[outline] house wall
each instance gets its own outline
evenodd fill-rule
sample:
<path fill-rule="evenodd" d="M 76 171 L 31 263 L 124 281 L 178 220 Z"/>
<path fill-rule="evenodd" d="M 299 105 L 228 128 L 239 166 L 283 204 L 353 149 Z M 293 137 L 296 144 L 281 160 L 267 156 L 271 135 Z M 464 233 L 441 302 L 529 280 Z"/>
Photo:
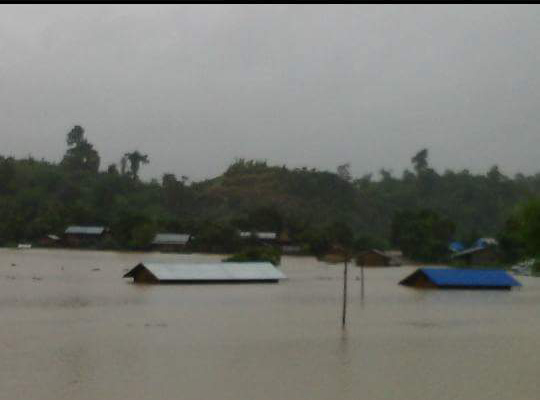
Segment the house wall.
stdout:
<path fill-rule="evenodd" d="M 140 268 L 134 273 L 133 278 L 134 282 L 139 283 L 155 283 L 160 282 L 145 268 Z"/>
<path fill-rule="evenodd" d="M 156 244 L 152 246 L 154 250 L 164 252 L 179 252 L 183 251 L 186 247 L 186 245 L 180 244 Z"/>
<path fill-rule="evenodd" d="M 438 286 L 431 282 L 422 272 L 415 277 L 412 286 L 419 288 L 435 288 Z"/>
<path fill-rule="evenodd" d="M 43 238 L 40 238 L 38 241 L 38 245 L 44 247 L 53 247 L 58 246 L 59 242 L 58 240 L 54 240 L 47 237 Z"/>
<path fill-rule="evenodd" d="M 469 261 L 470 264 L 481 265 L 488 265 L 498 263 L 499 259 L 498 255 L 495 250 L 490 248 L 487 248 L 481 251 L 471 254 Z"/>
<path fill-rule="evenodd" d="M 425 274 L 419 271 L 417 271 L 417 272 L 410 276 L 402 282 L 401 283 L 407 286 L 409 286 L 419 288 L 435 288 L 437 287 L 433 282 L 429 280 Z"/>
<path fill-rule="evenodd" d="M 102 240 L 105 235 L 90 235 L 70 234 L 66 234 L 64 238 L 65 244 L 69 246 L 75 247 L 83 245 L 88 245 L 95 244 Z"/>
<path fill-rule="evenodd" d="M 357 257 L 357 265 L 372 266 L 388 266 L 389 264 L 389 259 L 379 254 L 370 252 L 368 253 L 362 254 Z"/>
<path fill-rule="evenodd" d="M 297 245 L 283 245 L 281 249 L 284 254 L 296 254 L 301 252 L 302 250 L 301 246 Z"/>

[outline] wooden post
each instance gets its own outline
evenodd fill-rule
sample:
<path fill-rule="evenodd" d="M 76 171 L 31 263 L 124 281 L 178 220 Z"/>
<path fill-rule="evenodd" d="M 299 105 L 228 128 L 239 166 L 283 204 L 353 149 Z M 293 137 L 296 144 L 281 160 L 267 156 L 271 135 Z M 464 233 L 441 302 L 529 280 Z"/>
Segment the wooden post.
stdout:
<path fill-rule="evenodd" d="M 347 291 L 348 281 L 347 277 L 348 273 L 348 263 L 347 259 L 345 259 L 344 264 L 344 279 L 343 294 L 343 298 L 342 319 L 342 328 L 345 328 L 346 324 L 347 301 Z"/>
<path fill-rule="evenodd" d="M 361 268 L 361 299 L 364 299 L 364 264 L 362 261 Z"/>

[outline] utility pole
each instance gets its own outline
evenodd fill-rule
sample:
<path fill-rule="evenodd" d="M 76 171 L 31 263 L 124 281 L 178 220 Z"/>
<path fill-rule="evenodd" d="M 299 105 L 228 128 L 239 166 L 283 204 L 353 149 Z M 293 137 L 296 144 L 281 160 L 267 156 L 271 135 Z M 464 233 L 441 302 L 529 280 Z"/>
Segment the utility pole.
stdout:
<path fill-rule="evenodd" d="M 344 262 L 344 277 L 343 296 L 342 317 L 342 328 L 345 328 L 346 324 L 347 303 L 347 299 L 348 277 L 348 260 L 346 255 Z"/>
<path fill-rule="evenodd" d="M 364 297 L 364 263 L 362 259 L 361 268 L 361 298 L 363 301 Z"/>

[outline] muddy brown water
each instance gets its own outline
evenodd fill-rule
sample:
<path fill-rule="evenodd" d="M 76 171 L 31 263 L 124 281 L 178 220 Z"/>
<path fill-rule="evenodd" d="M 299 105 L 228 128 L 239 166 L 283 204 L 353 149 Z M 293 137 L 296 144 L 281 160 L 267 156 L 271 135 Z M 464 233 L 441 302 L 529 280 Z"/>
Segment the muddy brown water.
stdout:
<path fill-rule="evenodd" d="M 170 399 L 203 400 L 403 399 L 538 400 L 540 396 L 540 278 L 518 277 L 524 287 L 510 292 L 421 291 L 396 285 L 413 267 L 366 269 L 366 291 L 364 301 L 360 295 L 359 271 L 353 267 L 350 272 L 349 323 L 345 332 L 340 327 L 342 267 L 325 265 L 310 258 L 284 257 L 281 268 L 289 279 L 278 284 L 160 286 L 136 285 L 120 277 L 140 260 L 202 262 L 220 259 L 216 256 L 151 254 L 50 250 L 0 250 L 0 399 L 71 399 Z"/>

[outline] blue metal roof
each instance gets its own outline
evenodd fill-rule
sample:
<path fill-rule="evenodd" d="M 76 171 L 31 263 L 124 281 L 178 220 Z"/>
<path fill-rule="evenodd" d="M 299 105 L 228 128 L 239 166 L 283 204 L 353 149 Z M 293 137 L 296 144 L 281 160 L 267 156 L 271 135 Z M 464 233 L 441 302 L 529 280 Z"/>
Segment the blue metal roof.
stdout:
<path fill-rule="evenodd" d="M 460 242 L 456 241 L 449 243 L 449 249 L 454 252 L 461 252 L 461 251 L 465 250 L 465 246 Z"/>
<path fill-rule="evenodd" d="M 497 287 L 520 286 L 522 285 L 504 270 L 465 269 L 451 269 L 429 268 L 421 268 L 420 270 L 434 283 L 439 286 L 467 286 L 490 287 Z"/>

